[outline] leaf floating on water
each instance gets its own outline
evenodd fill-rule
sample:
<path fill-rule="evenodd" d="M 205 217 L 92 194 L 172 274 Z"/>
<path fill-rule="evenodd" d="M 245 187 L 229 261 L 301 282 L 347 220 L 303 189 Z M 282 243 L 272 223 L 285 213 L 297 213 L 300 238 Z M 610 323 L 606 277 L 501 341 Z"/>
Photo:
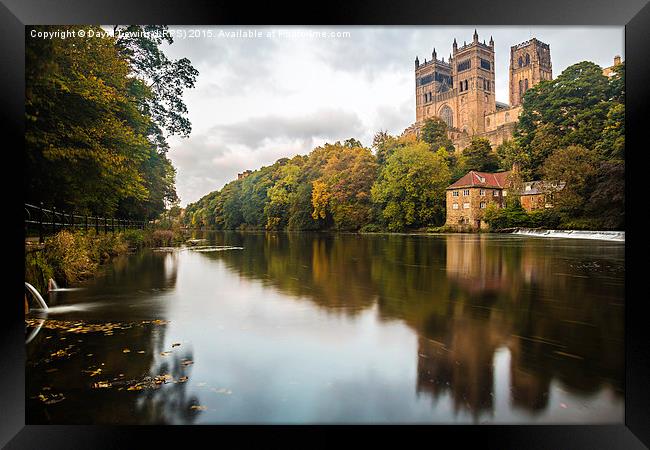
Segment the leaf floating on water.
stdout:
<path fill-rule="evenodd" d="M 94 383 L 92 387 L 95 388 L 108 388 L 112 387 L 112 384 L 110 382 L 106 381 L 102 381 Z"/>
<path fill-rule="evenodd" d="M 181 365 L 183 366 L 187 366 L 193 364 L 193 361 L 188 359 L 184 359 L 181 361 Z"/>
<path fill-rule="evenodd" d="M 37 398 L 43 402 L 48 405 L 59 403 L 65 399 L 65 396 L 61 393 L 57 393 L 53 394 L 49 394 L 47 395 L 41 394 L 39 394 Z"/>
<path fill-rule="evenodd" d="M 189 408 L 192 410 L 194 410 L 203 411 L 207 409 L 207 407 L 206 406 L 198 405 L 193 405 Z"/>
<path fill-rule="evenodd" d="M 93 353 L 90 353 L 85 356 L 89 357 L 93 356 Z"/>
<path fill-rule="evenodd" d="M 183 383 L 187 381 L 188 379 L 188 377 L 186 376 L 181 376 L 178 380 L 178 382 Z"/>
<path fill-rule="evenodd" d="M 159 354 L 162 356 L 166 356 L 172 353 L 171 351 L 164 351 Z"/>
<path fill-rule="evenodd" d="M 181 345 L 181 343 L 173 343 L 172 346 L 172 348 L 176 347 Z"/>
<path fill-rule="evenodd" d="M 130 349 L 126 348 L 121 351 L 124 353 L 130 353 Z"/>
<path fill-rule="evenodd" d="M 139 351 L 136 353 L 142 354 L 147 353 L 143 350 Z"/>

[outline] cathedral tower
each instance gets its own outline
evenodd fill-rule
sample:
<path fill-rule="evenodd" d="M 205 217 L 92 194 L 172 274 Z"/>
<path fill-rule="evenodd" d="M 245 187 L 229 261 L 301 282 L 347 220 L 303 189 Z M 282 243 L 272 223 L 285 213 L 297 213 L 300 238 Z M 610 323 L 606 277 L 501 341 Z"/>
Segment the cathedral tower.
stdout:
<path fill-rule="evenodd" d="M 496 111 L 495 88 L 494 41 L 491 37 L 489 44 L 479 42 L 478 34 L 475 29 L 472 42 L 461 47 L 453 45 L 452 67 L 453 77 L 457 98 L 456 128 L 466 132 L 471 136 L 485 131 L 485 115 Z"/>
<path fill-rule="evenodd" d="M 509 87 L 510 99 L 510 106 L 516 106 L 521 105 L 524 93 L 530 88 L 534 86 L 543 80 L 552 80 L 552 70 L 549 45 L 542 42 L 534 38 L 527 41 L 511 47 L 510 72 L 510 83 Z"/>

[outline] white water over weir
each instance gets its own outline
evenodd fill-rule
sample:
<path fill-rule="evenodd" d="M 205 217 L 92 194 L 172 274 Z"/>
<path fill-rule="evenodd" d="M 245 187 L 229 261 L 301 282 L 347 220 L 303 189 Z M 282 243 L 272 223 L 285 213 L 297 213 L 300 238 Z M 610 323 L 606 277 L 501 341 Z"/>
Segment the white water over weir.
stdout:
<path fill-rule="evenodd" d="M 625 242 L 625 231 L 599 231 L 577 230 L 545 230 L 523 229 L 514 230 L 513 234 L 537 237 L 573 238 L 574 239 L 588 239 L 612 241 Z"/>

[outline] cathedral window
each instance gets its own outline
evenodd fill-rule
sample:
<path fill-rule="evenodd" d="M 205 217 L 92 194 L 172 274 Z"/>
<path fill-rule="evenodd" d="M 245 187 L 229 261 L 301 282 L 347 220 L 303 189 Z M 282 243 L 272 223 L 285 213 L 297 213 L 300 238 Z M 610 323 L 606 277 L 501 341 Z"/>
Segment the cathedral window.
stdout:
<path fill-rule="evenodd" d="M 444 105 L 441 109 L 439 114 L 441 119 L 445 122 L 448 127 L 451 128 L 453 127 L 453 112 L 451 108 L 447 105 Z"/>
<path fill-rule="evenodd" d="M 518 66 L 521 67 L 522 67 L 523 63 L 523 61 L 522 57 L 519 57 L 518 62 Z"/>
<path fill-rule="evenodd" d="M 525 64 L 526 66 L 530 64 L 530 55 L 528 54 L 526 54 L 525 60 Z"/>

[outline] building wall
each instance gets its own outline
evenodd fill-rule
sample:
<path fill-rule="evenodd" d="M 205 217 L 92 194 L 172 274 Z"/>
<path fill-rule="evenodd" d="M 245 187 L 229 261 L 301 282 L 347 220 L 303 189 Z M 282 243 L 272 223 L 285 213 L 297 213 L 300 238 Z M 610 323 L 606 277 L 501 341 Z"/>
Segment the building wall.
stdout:
<path fill-rule="evenodd" d="M 544 194 L 540 193 L 541 194 L 520 195 L 520 202 L 523 208 L 528 212 L 538 209 L 543 209 L 546 205 L 546 200 Z"/>
<path fill-rule="evenodd" d="M 450 189 L 446 191 L 446 226 L 454 228 L 460 228 L 485 229 L 489 226 L 482 219 L 483 209 L 479 207 L 481 202 L 486 202 L 486 207 L 490 203 L 496 203 L 500 208 L 503 204 L 503 198 L 501 194 L 501 189 L 485 188 L 485 196 L 480 195 L 481 188 L 476 187 L 468 188 Z M 463 191 L 469 189 L 469 196 L 463 195 Z M 464 203 L 469 203 L 469 208 L 464 209 Z M 459 192 L 457 198 L 453 194 L 454 190 Z M 458 209 L 453 208 L 454 203 L 458 204 Z M 492 195 L 495 190 L 499 194 L 496 196 Z M 463 219 L 463 223 L 460 223 L 460 219 Z"/>

